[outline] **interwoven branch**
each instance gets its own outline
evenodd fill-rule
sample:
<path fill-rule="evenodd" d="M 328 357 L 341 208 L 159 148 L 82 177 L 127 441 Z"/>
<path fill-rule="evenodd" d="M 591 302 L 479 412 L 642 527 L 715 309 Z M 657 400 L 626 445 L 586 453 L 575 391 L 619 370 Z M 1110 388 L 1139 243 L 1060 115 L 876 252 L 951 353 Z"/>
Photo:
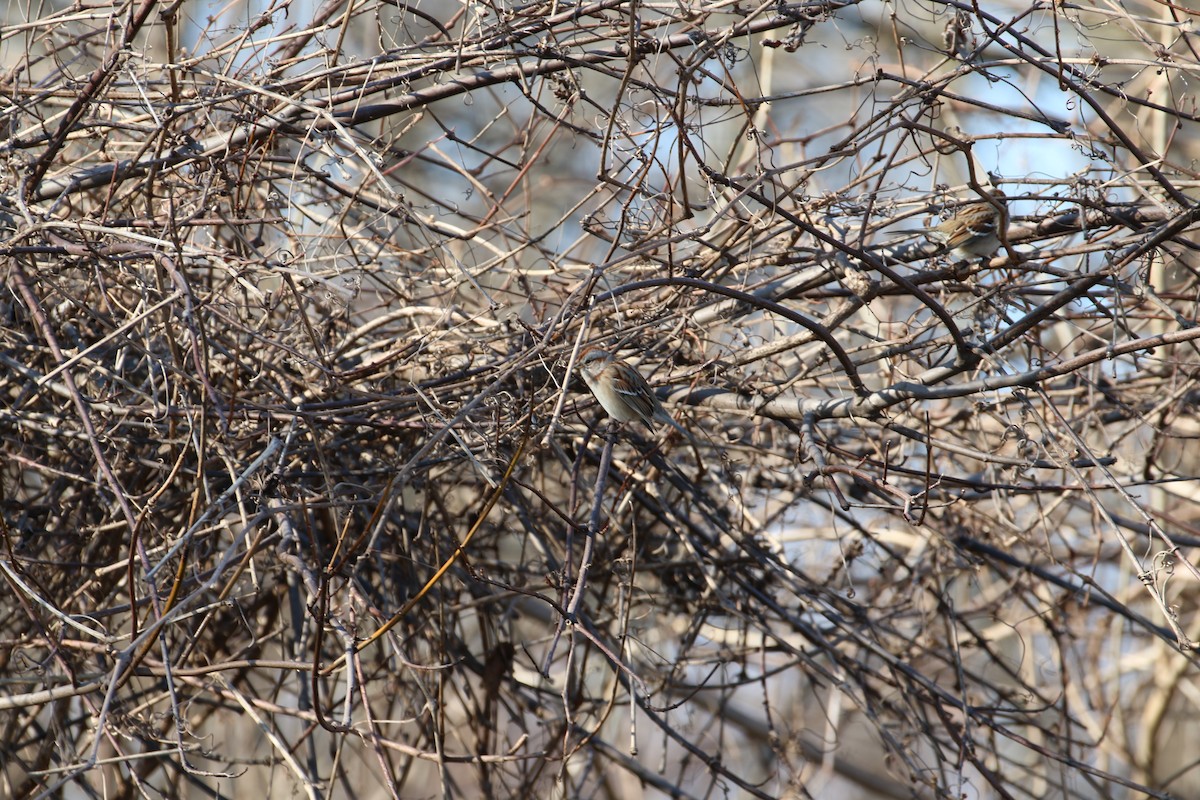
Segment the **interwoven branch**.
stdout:
<path fill-rule="evenodd" d="M 0 189 L 0 575 L 6 587 L 0 631 L 0 797 L 249 795 L 282 785 L 311 797 L 1200 797 L 1194 754 L 1200 583 L 1198 226 L 1195 11 L 1152 1 L 1108 5 L 626 2 L 461 4 L 329 0 L 309 7 L 14 6 L 3 26 Z M 611 425 L 573 368 L 588 345 L 614 350 L 639 369 L 694 442 L 667 429 Z M 991 252 L 966 254 L 922 230 L 982 200 L 999 218 Z"/>

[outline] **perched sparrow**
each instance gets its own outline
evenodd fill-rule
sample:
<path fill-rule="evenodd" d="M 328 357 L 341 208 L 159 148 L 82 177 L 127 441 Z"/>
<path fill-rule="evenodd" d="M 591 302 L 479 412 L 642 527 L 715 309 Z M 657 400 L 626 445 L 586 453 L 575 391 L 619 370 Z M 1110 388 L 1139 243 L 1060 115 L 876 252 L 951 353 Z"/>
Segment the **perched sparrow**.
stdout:
<path fill-rule="evenodd" d="M 996 193 L 994 197 L 999 208 L 987 200 L 979 200 L 961 205 L 946 219 L 934 226 L 920 230 L 929 240 L 943 247 L 956 257 L 965 258 L 972 256 L 991 256 L 1002 245 L 997 231 L 1001 224 L 1007 224 L 1006 200 Z M 1003 215 L 999 209 L 1005 209 Z"/>
<path fill-rule="evenodd" d="M 691 434 L 674 420 L 665 410 L 643 376 L 635 368 L 606 351 L 593 348 L 583 352 L 580 363 L 580 372 L 585 382 L 600 404 L 613 419 L 619 422 L 639 421 L 652 428 L 654 421 L 667 423 L 691 439 Z"/>

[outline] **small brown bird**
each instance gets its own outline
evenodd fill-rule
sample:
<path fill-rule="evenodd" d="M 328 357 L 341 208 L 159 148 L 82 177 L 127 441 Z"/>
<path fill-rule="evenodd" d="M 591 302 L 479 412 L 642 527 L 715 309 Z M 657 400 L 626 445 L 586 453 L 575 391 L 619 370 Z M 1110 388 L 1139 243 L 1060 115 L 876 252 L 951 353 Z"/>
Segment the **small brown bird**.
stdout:
<path fill-rule="evenodd" d="M 919 230 L 931 241 L 946 249 L 955 257 L 962 258 L 973 256 L 989 256 L 995 253 L 1002 244 L 999 235 L 1000 225 L 1007 225 L 1007 209 L 1006 200 L 1002 195 L 992 194 L 995 204 L 985 199 L 970 202 L 960 205 L 952 214 L 937 225 Z"/>
<path fill-rule="evenodd" d="M 639 421 L 651 429 L 656 421 L 671 425 L 690 439 L 692 435 L 681 426 L 667 413 L 643 376 L 627 362 L 616 358 L 614 354 L 594 347 L 583 352 L 580 363 L 580 372 L 585 382 L 600 404 L 613 419 L 621 423 Z"/>

